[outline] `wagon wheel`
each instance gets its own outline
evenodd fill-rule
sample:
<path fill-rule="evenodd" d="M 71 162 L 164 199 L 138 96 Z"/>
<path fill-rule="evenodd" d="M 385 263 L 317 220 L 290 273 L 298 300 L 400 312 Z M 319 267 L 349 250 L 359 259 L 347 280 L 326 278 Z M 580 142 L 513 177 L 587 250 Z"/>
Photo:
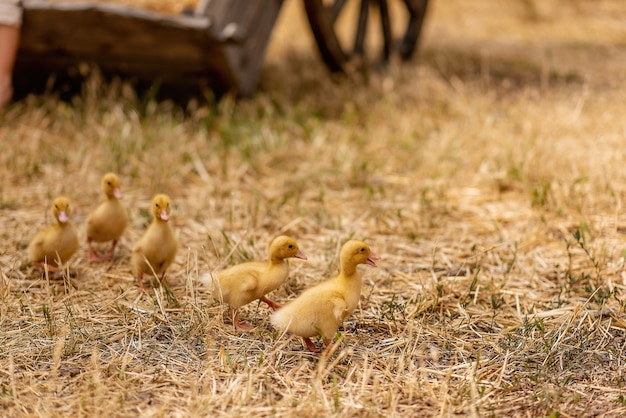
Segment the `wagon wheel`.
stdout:
<path fill-rule="evenodd" d="M 382 33 L 382 62 L 387 63 L 392 53 L 396 53 L 404 60 L 410 59 L 414 53 L 422 28 L 427 6 L 429 0 L 402 0 L 408 17 L 406 27 L 399 27 L 402 31 L 397 43 L 393 41 L 390 13 L 387 0 L 361 0 L 357 16 L 356 31 L 350 47 L 345 46 L 349 40 L 343 42 L 336 29 L 337 21 L 349 2 L 345 0 L 304 0 L 307 16 L 321 55 L 330 70 L 334 72 L 345 72 L 347 64 L 355 57 L 363 58 L 365 54 L 365 40 L 369 17 L 370 6 L 376 6 L 379 11 L 380 29 Z"/>

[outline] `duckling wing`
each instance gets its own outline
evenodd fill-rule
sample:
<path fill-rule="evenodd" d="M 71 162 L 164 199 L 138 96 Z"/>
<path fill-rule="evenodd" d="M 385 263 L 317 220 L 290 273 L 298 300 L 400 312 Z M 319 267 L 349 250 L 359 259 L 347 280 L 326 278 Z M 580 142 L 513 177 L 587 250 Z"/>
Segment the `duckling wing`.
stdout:
<path fill-rule="evenodd" d="M 102 231 L 106 229 L 107 221 L 105 202 L 103 202 L 94 209 L 88 216 L 86 222 L 87 236 L 93 239 L 95 235 L 97 239 L 102 233 Z"/>
<path fill-rule="evenodd" d="M 28 248 L 33 247 L 31 248 L 37 247 L 41 247 L 44 245 L 45 237 L 46 235 L 41 231 L 35 235 L 31 241 Z"/>
<path fill-rule="evenodd" d="M 143 271 L 142 266 L 144 263 L 142 247 L 142 241 L 140 240 L 134 245 L 131 255 L 131 269 L 134 275 L 136 275 Z"/>
<path fill-rule="evenodd" d="M 146 238 L 147 234 L 144 234 L 135 244 L 132 251 L 131 256 L 131 269 L 135 275 L 142 273 L 151 273 L 152 271 L 148 263 L 151 257 L 150 250 L 150 242 Z"/>
<path fill-rule="evenodd" d="M 140 240 L 136 242 L 132 250 L 131 258 L 132 257 L 136 257 L 141 256 L 141 255 L 143 252 L 143 239 L 140 239 Z"/>
<path fill-rule="evenodd" d="M 332 339 L 348 313 L 348 307 L 344 298 L 339 294 L 329 294 L 321 309 L 317 313 L 315 327 L 318 333 L 320 333 L 323 338 L 328 338 Z"/>
<path fill-rule="evenodd" d="M 233 266 L 218 273 L 220 289 L 223 300 L 234 307 L 240 307 L 261 296 L 257 296 L 261 277 L 263 273 L 264 263 L 251 262 Z"/>
<path fill-rule="evenodd" d="M 348 305 L 346 301 L 342 295 L 336 295 L 330 298 L 329 303 L 333 308 L 328 310 L 328 315 L 329 313 L 339 326 L 343 321 L 349 314 Z"/>
<path fill-rule="evenodd" d="M 255 289 L 258 285 L 262 271 L 263 264 L 259 263 L 250 262 L 252 263 L 246 263 L 233 266 L 220 272 L 219 273 L 220 283 L 224 286 L 236 288 L 240 291 L 249 291 Z"/>
<path fill-rule="evenodd" d="M 29 257 L 31 261 L 38 261 L 38 259 L 42 257 L 43 249 L 45 239 L 45 235 L 42 230 L 36 234 L 28 245 L 27 250 Z"/>
<path fill-rule="evenodd" d="M 279 329 L 286 330 L 303 337 L 312 337 L 321 334 L 326 338 L 332 338 L 343 320 L 347 314 L 348 308 L 347 304 L 341 293 L 336 291 L 330 283 L 323 283 L 312 288 L 308 289 L 295 299 L 274 313 L 271 318 L 272 323 Z"/>
<path fill-rule="evenodd" d="M 117 200 L 106 200 L 94 209 L 89 215 L 86 222 L 87 230 L 87 236 L 98 242 L 109 241 L 120 238 L 126 228 L 128 221 L 124 206 Z"/>

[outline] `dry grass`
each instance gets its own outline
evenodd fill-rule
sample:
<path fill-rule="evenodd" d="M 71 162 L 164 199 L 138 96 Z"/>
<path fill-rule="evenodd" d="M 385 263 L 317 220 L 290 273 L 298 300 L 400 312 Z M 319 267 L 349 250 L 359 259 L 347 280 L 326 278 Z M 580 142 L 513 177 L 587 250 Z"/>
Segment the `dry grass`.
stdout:
<path fill-rule="evenodd" d="M 239 104 L 227 99 L 214 106 L 179 106 L 139 98 L 124 84 L 101 85 L 94 77 L 71 103 L 60 102 L 52 96 L 31 97 L 8 108 L 0 117 L 1 234 L 0 329 L 0 404 L 6 416 L 418 416 L 623 416 L 626 412 L 624 278 L 625 105 L 626 38 L 621 1 L 566 0 L 502 2 L 448 0 L 434 3 L 420 61 L 349 80 L 331 81 L 313 50 L 310 33 L 298 27 L 301 4 L 288 1 L 269 52 L 258 95 Z M 291 278 L 273 297 L 284 301 L 336 270 L 337 247 L 349 237 L 365 238 L 382 258 L 379 269 L 363 267 L 366 283 L 358 311 L 344 323 L 339 342 L 324 356 L 308 353 L 297 338 L 278 335 L 269 323 L 267 307 L 251 304 L 241 314 L 257 326 L 251 334 L 234 331 L 226 308 L 215 303 L 197 281 L 202 272 L 245 259 L 263 257 L 269 239 L 280 232 L 294 235 L 310 261 L 292 263 Z M 25 246 L 36 229 L 50 222 L 49 199 L 64 192 L 74 200 L 79 225 L 99 198 L 99 178 L 108 170 L 120 172 L 132 221 L 114 263 L 87 265 L 84 245 L 60 280 L 46 277 L 26 262 Z M 128 265 L 129 250 L 148 222 L 147 204 L 155 192 L 169 193 L 174 204 L 173 222 L 183 247 L 168 275 L 167 286 L 139 296 Z"/>

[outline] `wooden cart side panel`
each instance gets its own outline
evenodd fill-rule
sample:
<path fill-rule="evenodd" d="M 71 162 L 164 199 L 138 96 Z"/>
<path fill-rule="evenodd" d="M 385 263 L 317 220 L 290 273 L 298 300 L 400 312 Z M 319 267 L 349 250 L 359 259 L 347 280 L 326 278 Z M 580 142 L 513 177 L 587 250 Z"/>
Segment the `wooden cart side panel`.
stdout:
<path fill-rule="evenodd" d="M 283 0 L 208 0 L 198 6 L 206 9 L 206 14 L 170 15 L 118 5 L 91 3 L 49 3 L 39 0 L 25 0 L 21 43 L 16 62 L 16 72 L 23 77 L 29 74 L 62 71 L 85 62 L 97 64 L 104 73 L 135 77 L 148 81 L 152 79 L 167 82 L 200 83 L 220 92 L 233 91 L 242 96 L 249 96 L 256 86 L 268 42 Z"/>
<path fill-rule="evenodd" d="M 39 68 L 46 67 L 56 70 L 72 63 L 95 62 L 105 71 L 137 72 L 141 76 L 159 76 L 165 79 L 174 79 L 191 74 L 201 75 L 203 71 L 213 70 L 226 74 L 230 72 L 220 44 L 210 32 L 209 18 L 192 18 L 181 16 L 164 17 L 150 12 L 119 7 L 60 5 L 66 7 L 29 7 L 25 5 L 21 45 L 18 54 L 18 65 L 31 62 Z"/>
<path fill-rule="evenodd" d="M 207 7 L 207 14 L 214 23 L 214 31 L 225 43 L 225 50 L 233 76 L 236 81 L 238 96 L 249 96 L 256 86 L 271 33 L 282 5 L 283 0 L 248 1 L 250 0 L 209 0 Z"/>
<path fill-rule="evenodd" d="M 198 16 L 205 16 L 207 15 L 208 7 L 212 0 L 200 0 L 197 5 L 196 9 L 194 10 L 194 14 Z"/>

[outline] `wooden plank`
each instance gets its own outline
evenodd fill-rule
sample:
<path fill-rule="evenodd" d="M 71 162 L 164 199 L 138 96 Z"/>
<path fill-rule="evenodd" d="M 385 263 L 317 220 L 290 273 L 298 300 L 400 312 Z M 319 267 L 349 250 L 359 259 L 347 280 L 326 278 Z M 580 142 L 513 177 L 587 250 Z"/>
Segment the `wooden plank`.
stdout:
<path fill-rule="evenodd" d="M 224 44 L 213 34 L 211 18 L 205 16 L 165 15 L 150 11 L 108 4 L 47 3 L 39 1 L 27 1 L 24 5 L 24 17 L 21 42 L 16 61 L 16 74 L 23 77 L 37 73 L 52 73 L 66 70 L 86 62 L 95 64 L 106 74 L 116 74 L 144 79 L 159 79 L 165 82 L 188 82 L 194 78 L 219 91 L 236 89 L 234 77 L 224 52 Z"/>
<path fill-rule="evenodd" d="M 39 0 L 25 0 L 21 43 L 16 62 L 16 76 L 24 78 L 39 73 L 64 71 L 85 62 L 97 65 L 104 73 L 135 77 L 145 80 L 158 79 L 165 82 L 198 82 L 219 92 L 232 91 L 244 96 L 250 95 L 256 86 L 267 44 L 283 0 L 202 0 L 193 15 L 170 15 L 113 4 L 83 3 L 50 3 Z"/>

